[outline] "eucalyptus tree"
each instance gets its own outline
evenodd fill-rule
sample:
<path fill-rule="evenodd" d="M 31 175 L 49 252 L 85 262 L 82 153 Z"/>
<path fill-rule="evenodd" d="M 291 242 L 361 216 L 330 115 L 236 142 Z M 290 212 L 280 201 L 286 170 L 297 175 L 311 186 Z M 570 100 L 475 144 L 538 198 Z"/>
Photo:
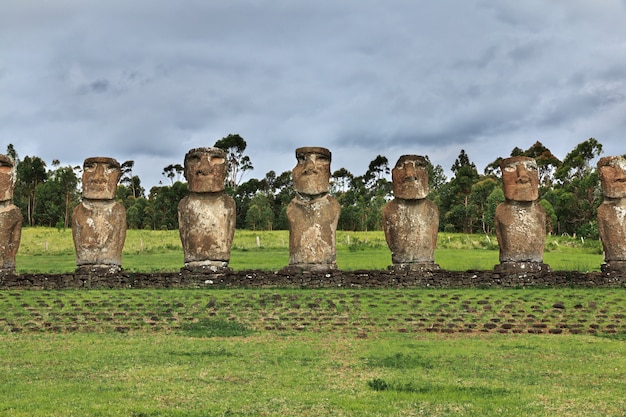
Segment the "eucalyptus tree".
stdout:
<path fill-rule="evenodd" d="M 181 176 L 184 171 L 184 167 L 182 165 L 178 164 L 169 164 L 169 165 L 163 168 L 163 172 L 162 173 L 166 178 L 170 179 L 172 186 L 174 183 L 174 178 L 177 177 L 177 181 L 179 181 Z"/>
<path fill-rule="evenodd" d="M 601 143 L 594 138 L 590 138 L 579 144 L 570 152 L 565 157 L 555 173 L 555 181 L 558 185 L 544 195 L 554 208 L 557 218 L 557 232 L 564 233 L 577 233 L 596 238 L 596 210 L 602 200 L 597 171 L 595 167 L 595 160 L 603 152 Z"/>
<path fill-rule="evenodd" d="M 246 172 L 252 170 L 253 166 L 249 156 L 244 154 L 247 144 L 245 140 L 238 134 L 230 134 L 225 137 L 215 142 L 214 146 L 225 151 L 227 155 L 228 163 L 227 186 L 236 189 L 241 182 Z"/>
<path fill-rule="evenodd" d="M 18 197 L 17 205 L 22 204 L 22 209 L 26 214 L 27 224 L 31 226 L 35 226 L 35 218 L 34 214 L 37 206 L 37 189 L 38 185 L 46 181 L 48 177 L 48 173 L 46 169 L 46 163 L 40 158 L 36 156 L 26 156 L 17 166 L 17 174 L 16 193 L 21 197 Z"/>

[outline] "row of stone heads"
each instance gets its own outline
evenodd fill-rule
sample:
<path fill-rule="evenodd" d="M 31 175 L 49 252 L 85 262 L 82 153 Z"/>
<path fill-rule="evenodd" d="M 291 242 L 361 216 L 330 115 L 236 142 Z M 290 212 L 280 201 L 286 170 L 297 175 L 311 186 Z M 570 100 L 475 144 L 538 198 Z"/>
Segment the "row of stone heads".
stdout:
<path fill-rule="evenodd" d="M 224 150 L 214 147 L 192 148 L 184 157 L 184 173 L 190 192 L 218 192 L 223 190 L 228 168 L 227 157 Z M 294 188 L 298 193 L 305 195 L 316 195 L 330 191 L 330 173 L 331 151 L 322 147 L 303 147 L 295 150 L 297 165 L 293 168 Z M 501 160 L 501 169 L 506 199 L 520 201 L 532 201 L 538 198 L 539 175 L 536 161 L 529 157 L 518 156 Z M 120 163 L 116 159 L 107 157 L 91 157 L 84 160 L 82 179 L 84 199 L 115 199 L 117 185 L 122 175 Z M 406 199 L 425 199 L 428 193 L 428 159 L 419 155 L 404 155 L 399 158 L 392 171 L 392 178 L 394 197 Z M 611 198 L 626 198 L 626 160 L 621 156 L 602 157 L 597 164 L 604 196 Z M 8 201 L 12 199 L 14 186 L 16 180 L 15 163 L 9 155 L 0 155 L 0 201 Z"/>
<path fill-rule="evenodd" d="M 179 202 L 178 212 L 180 236 L 185 257 L 185 268 L 206 271 L 219 271 L 228 267 L 235 226 L 235 201 L 223 192 L 227 166 L 226 156 L 223 150 L 216 148 L 195 148 L 186 153 L 184 171 L 191 192 Z M 331 152 L 318 146 L 296 149 L 297 163 L 293 170 L 295 196 L 286 210 L 290 228 L 290 260 L 288 270 L 336 270 L 335 234 L 341 208 L 335 199 L 329 195 Z M 400 157 L 392 172 L 394 199 L 383 208 L 383 227 L 395 269 L 422 270 L 437 269 L 434 258 L 439 218 L 438 207 L 426 198 L 428 191 L 427 159 L 417 155 L 405 155 Z M 126 235 L 126 215 L 124 207 L 113 199 L 121 173 L 120 165 L 114 158 L 97 157 L 85 159 L 83 173 L 83 201 L 73 210 L 72 229 L 78 267 L 106 271 L 121 268 L 121 255 Z M 536 162 L 527 156 L 504 159 L 501 165 L 505 200 L 496 210 L 496 230 L 500 251 L 500 264 L 496 268 L 513 272 L 541 272 L 549 269 L 543 262 L 546 213 L 536 201 L 538 197 L 538 175 Z M 598 212 L 599 228 L 605 251 L 605 264 L 615 269 L 626 265 L 626 233 L 621 198 L 626 196 L 626 165 L 622 157 L 601 158 L 598 166 L 606 199 Z M 21 211 L 9 203 L 6 192 L 1 221 L 2 271 L 14 270 L 21 229 Z M 0 191 L 13 187 L 15 180 L 14 165 L 9 157 L 0 156 Z"/>

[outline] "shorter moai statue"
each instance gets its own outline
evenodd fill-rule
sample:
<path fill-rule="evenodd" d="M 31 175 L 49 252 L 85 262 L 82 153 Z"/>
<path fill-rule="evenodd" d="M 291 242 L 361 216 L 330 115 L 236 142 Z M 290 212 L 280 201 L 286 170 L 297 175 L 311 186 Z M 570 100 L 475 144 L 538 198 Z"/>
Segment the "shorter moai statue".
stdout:
<path fill-rule="evenodd" d="M 113 158 L 103 157 L 93 157 L 85 159 L 83 167 L 82 182 L 82 201 L 74 210 L 72 216 L 72 230 L 77 259 L 77 272 L 103 274 L 120 272 L 122 263 L 122 251 L 124 246 L 127 228 L 126 211 L 123 205 L 115 201 L 117 186 L 122 174 L 119 162 Z"/>
<path fill-rule="evenodd" d="M 336 230 L 341 210 L 339 203 L 329 194 L 331 153 L 328 149 L 320 147 L 303 147 L 295 150 L 297 163 L 293 170 L 293 182 L 296 195 L 288 205 L 286 214 L 289 223 L 290 237 L 289 241 L 290 253 L 289 266 L 283 270 L 290 272 L 318 272 L 336 270 Z"/>
<path fill-rule="evenodd" d="M 439 211 L 436 205 L 426 198 L 429 192 L 427 162 L 423 156 L 413 155 L 403 155 L 399 159 L 392 171 L 392 179 L 394 199 L 385 205 L 382 212 L 385 237 L 392 254 L 392 264 L 388 269 L 399 271 L 430 271 L 440 269 L 434 261 L 434 251 L 436 246 L 439 221 Z"/>
<path fill-rule="evenodd" d="M 20 209 L 12 203 L 13 196 L 16 178 L 16 169 L 14 160 L 9 155 L 0 155 L 0 263 L 0 275 L 6 275 L 15 274 L 16 260 L 16 255 L 20 244 L 22 223 L 23 219 Z"/>
<path fill-rule="evenodd" d="M 538 187 L 539 179 L 536 161 L 532 157 L 518 156 L 505 159 L 501 162 L 502 177 L 505 201 L 496 207 L 495 218 L 495 225 L 500 254 L 499 259 L 501 263 L 494 268 L 497 272 L 508 273 L 540 273 L 549 272 L 549 266 L 543 263 L 543 257 L 546 235 L 546 211 L 537 201 L 539 196 Z"/>
<path fill-rule="evenodd" d="M 597 164 L 604 200 L 598 208 L 597 216 L 599 232 L 604 250 L 604 263 L 601 267 L 601 271 L 609 273 L 626 273 L 626 160 L 621 156 L 602 157 Z"/>
<path fill-rule="evenodd" d="M 186 154 L 184 162 L 184 175 L 187 180 L 190 193 L 180 201 L 178 208 L 179 231 L 184 253 L 185 270 L 197 272 L 205 272 L 212 273 L 229 271 L 228 264 L 230 260 L 230 253 L 235 231 L 236 215 L 235 200 L 224 192 L 227 167 L 226 153 L 218 148 L 197 148 L 191 150 Z"/>

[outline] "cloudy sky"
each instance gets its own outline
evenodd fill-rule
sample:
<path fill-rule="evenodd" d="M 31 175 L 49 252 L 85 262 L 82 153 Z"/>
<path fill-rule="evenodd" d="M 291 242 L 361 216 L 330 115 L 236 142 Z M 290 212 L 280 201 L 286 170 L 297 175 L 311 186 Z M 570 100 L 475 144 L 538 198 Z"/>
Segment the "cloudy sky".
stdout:
<path fill-rule="evenodd" d="M 0 0 L 0 153 L 12 142 L 20 157 L 37 155 L 49 163 L 58 158 L 62 165 L 80 165 L 87 156 L 106 156 L 135 161 L 135 171 L 146 188 L 168 180 L 162 175 L 163 166 L 182 162 L 187 149 L 211 145 L 230 133 L 238 133 L 248 142 L 247 152 L 255 168 L 246 178 L 262 178 L 270 169 L 280 173 L 293 168 L 297 146 L 324 146 L 333 152 L 332 170 L 344 167 L 359 176 L 379 153 L 387 157 L 392 166 L 401 154 L 424 154 L 448 171 L 462 148 L 480 170 L 499 156 L 508 156 L 515 146 L 526 149 L 539 140 L 561 159 L 579 143 L 593 136 L 604 146 L 604 155 L 626 154 L 626 0 L 527 0 L 521 1 L 427 0 L 130 0 Z"/>

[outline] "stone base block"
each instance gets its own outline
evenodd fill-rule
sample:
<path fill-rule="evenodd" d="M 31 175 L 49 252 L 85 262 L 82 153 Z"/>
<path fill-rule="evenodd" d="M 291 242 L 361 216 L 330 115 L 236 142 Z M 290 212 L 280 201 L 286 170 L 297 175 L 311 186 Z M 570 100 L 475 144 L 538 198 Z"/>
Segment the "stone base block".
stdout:
<path fill-rule="evenodd" d="M 498 273 L 505 274 L 532 274 L 536 275 L 539 274 L 548 273 L 551 271 L 549 265 L 539 262 L 503 262 L 499 264 L 494 266 L 494 271 Z"/>
<path fill-rule="evenodd" d="M 16 276 L 17 274 L 15 269 L 14 267 L 12 268 L 0 268 L 0 276 Z"/>
<path fill-rule="evenodd" d="M 440 266 L 433 262 L 413 262 L 411 263 L 401 263 L 395 264 L 388 266 L 388 271 L 401 272 L 424 272 L 435 271 L 440 270 Z"/>
<path fill-rule="evenodd" d="M 607 274 L 614 273 L 625 274 L 626 272 L 626 261 L 610 261 L 606 260 L 604 261 L 606 262 L 601 265 L 601 270 L 602 272 Z"/>
<path fill-rule="evenodd" d="M 317 272 L 321 273 L 328 272 L 332 272 L 337 270 L 337 266 L 334 262 L 333 264 L 292 264 L 285 267 L 281 269 L 281 272 L 289 274 L 296 274 L 310 272 Z"/>
<path fill-rule="evenodd" d="M 228 261 L 200 261 L 186 262 L 184 268 L 181 268 L 181 272 L 186 273 L 184 272 L 199 273 L 207 274 L 224 273 L 229 272 L 232 270 L 228 266 Z"/>
<path fill-rule="evenodd" d="M 106 264 L 99 264 L 97 265 L 78 265 L 76 271 L 76 275 L 89 275 L 102 276 L 118 274 L 122 272 L 122 268 L 120 265 Z"/>

